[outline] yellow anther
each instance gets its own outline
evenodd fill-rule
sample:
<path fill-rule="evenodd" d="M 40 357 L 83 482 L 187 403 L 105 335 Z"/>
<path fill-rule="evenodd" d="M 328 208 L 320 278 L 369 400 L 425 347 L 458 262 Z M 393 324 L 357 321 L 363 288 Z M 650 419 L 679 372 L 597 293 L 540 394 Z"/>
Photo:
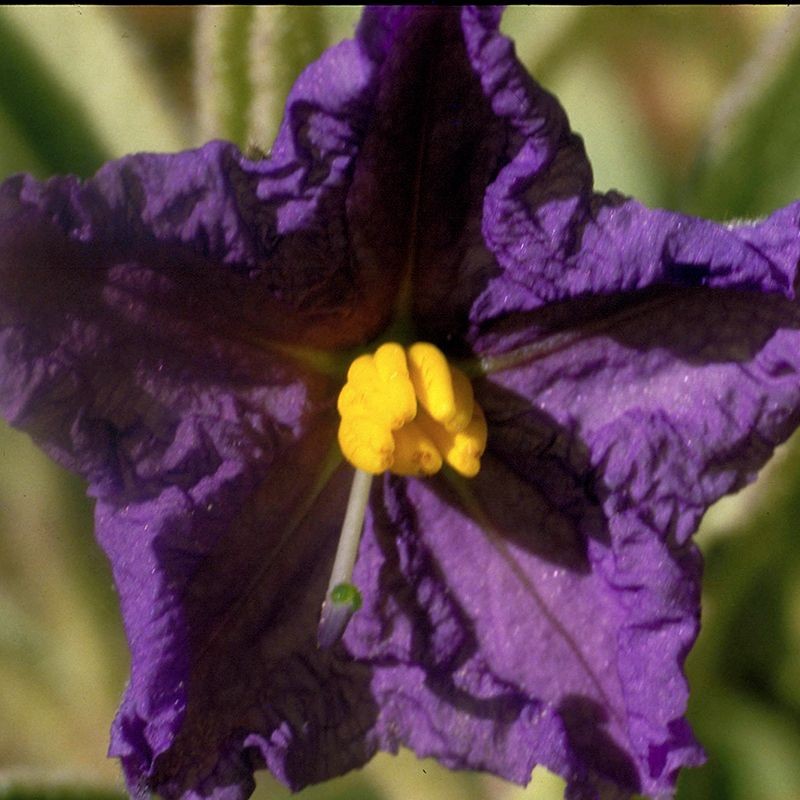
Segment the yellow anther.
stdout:
<path fill-rule="evenodd" d="M 367 417 L 349 416 L 342 416 L 338 433 L 338 440 L 344 456 L 351 464 L 368 473 L 379 474 L 390 468 L 394 459 L 395 443 L 391 432 L 383 423 Z"/>
<path fill-rule="evenodd" d="M 348 370 L 346 383 L 338 398 L 337 407 L 341 416 L 354 412 L 366 411 L 377 390 L 378 380 L 378 374 L 371 355 L 362 355 L 355 359 L 351 364 Z M 374 414 L 374 410 L 368 409 Z"/>
<path fill-rule="evenodd" d="M 450 366 L 441 351 L 432 344 L 416 343 L 406 351 L 397 343 L 387 343 L 378 348 L 374 355 L 363 355 L 354 360 L 348 371 L 347 382 L 340 393 L 337 405 L 341 417 L 339 440 L 343 454 L 354 465 L 363 471 L 375 474 L 388 470 L 401 475 L 431 476 L 440 469 L 444 460 L 463 475 L 471 477 L 478 473 L 487 435 L 485 417 L 474 399 L 471 382 L 459 369 Z"/>
<path fill-rule="evenodd" d="M 338 398 L 337 407 L 341 416 L 365 416 L 384 422 L 394 431 L 415 417 L 416 411 L 416 401 L 406 368 L 405 377 L 399 371 L 390 369 L 392 362 L 396 360 L 391 350 L 383 353 L 379 367 L 377 352 L 374 356 L 363 355 L 354 360 L 348 371 L 347 381 Z M 393 345 L 399 349 L 402 355 L 402 348 L 398 345 Z M 385 345 L 378 352 L 389 346 Z"/>
<path fill-rule="evenodd" d="M 382 380 L 389 382 L 404 378 L 408 381 L 408 366 L 405 352 L 402 346 L 396 343 L 385 343 L 378 348 L 374 355 L 374 362 L 377 370 Z"/>
<path fill-rule="evenodd" d="M 390 469 L 393 473 L 401 475 L 414 475 L 418 476 L 433 475 L 442 468 L 442 458 L 434 443 L 417 423 L 413 421 L 394 433 L 395 444 L 394 461 Z"/>
<path fill-rule="evenodd" d="M 405 351 L 398 343 L 387 343 L 380 346 L 374 356 L 375 367 L 383 385 L 383 393 L 389 397 L 397 419 L 402 419 L 403 424 L 410 421 L 415 417 L 417 409 L 417 402 L 414 388 L 410 379 Z"/>
<path fill-rule="evenodd" d="M 471 382 L 462 371 L 454 367 L 450 367 L 450 373 L 454 397 L 454 414 L 449 420 L 443 421 L 447 430 L 454 433 L 465 429 L 473 418 L 474 398 Z"/>
<path fill-rule="evenodd" d="M 454 433 L 447 430 L 423 411 L 417 414 L 416 421 L 433 441 L 446 462 L 458 472 L 466 477 L 474 477 L 480 469 L 480 459 L 485 449 L 487 438 L 487 423 L 479 405 L 475 404 L 473 418 L 464 430 Z"/>
<path fill-rule="evenodd" d="M 443 422 L 452 419 L 455 414 L 455 400 L 449 364 L 441 351 L 432 344 L 419 342 L 412 345 L 408 350 L 409 373 L 418 399 L 421 404 L 436 421 Z"/>

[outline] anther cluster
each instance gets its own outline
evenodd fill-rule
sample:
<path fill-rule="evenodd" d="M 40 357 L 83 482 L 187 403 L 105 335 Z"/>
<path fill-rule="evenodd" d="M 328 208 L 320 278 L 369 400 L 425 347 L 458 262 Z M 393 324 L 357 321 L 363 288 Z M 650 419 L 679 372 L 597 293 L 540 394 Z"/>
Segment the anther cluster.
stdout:
<path fill-rule="evenodd" d="M 373 355 L 365 354 L 355 359 L 348 370 L 347 381 L 338 398 L 338 410 L 341 416 L 339 442 L 345 458 L 356 467 L 366 472 L 377 474 L 387 471 L 400 475 L 426 476 L 438 472 L 445 462 L 462 475 L 472 477 L 478 473 L 487 438 L 487 426 L 482 410 L 475 401 L 470 381 L 462 371 L 449 364 L 443 353 L 431 343 L 418 342 L 406 348 L 394 342 L 381 345 Z"/>

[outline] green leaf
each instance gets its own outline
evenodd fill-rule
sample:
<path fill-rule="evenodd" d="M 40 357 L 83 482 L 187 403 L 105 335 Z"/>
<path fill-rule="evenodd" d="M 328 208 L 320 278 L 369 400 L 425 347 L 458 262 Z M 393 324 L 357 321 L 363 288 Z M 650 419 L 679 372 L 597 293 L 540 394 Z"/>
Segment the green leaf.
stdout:
<path fill-rule="evenodd" d="M 774 797 L 800 797 L 800 770 L 790 752 L 800 752 L 800 693 L 796 690 L 800 656 L 796 641 L 798 604 L 797 580 L 800 575 L 800 552 L 797 547 L 797 520 L 800 513 L 800 435 L 796 434 L 779 452 L 757 483 L 735 498 L 728 498 L 704 524 L 706 528 L 723 527 L 726 532 L 717 531 L 705 545 L 706 563 L 703 604 L 704 624 L 697 644 L 686 662 L 692 691 L 688 718 L 708 752 L 709 762 L 701 771 L 688 771 L 681 779 L 680 799 L 722 797 L 732 800 L 770 800 Z M 699 538 L 702 544 L 707 537 L 704 530 Z"/>
<path fill-rule="evenodd" d="M 562 67 L 547 88 L 555 93 L 568 113 L 572 127 L 581 134 L 593 170 L 596 190 L 603 191 L 613 189 L 632 195 L 649 205 L 657 205 L 663 178 L 657 158 L 634 104 L 634 98 L 616 79 L 609 66 L 596 52 L 582 52 Z"/>
<path fill-rule="evenodd" d="M 13 119 L 9 118 L 0 104 L 0 141 L 2 145 L 0 149 L 0 176 L 4 176 L 21 171 L 43 175 L 45 171 L 34 149 L 29 144 Z M 0 66 L 0 74 L 2 71 L 2 66 Z"/>
<path fill-rule="evenodd" d="M 793 649 L 792 602 L 800 561 L 796 538 L 797 519 L 800 511 L 800 436 L 796 434 L 780 451 L 777 461 L 766 470 L 760 481 L 739 498 L 729 498 L 733 513 L 726 516 L 728 535 L 715 538 L 706 547 L 706 572 L 704 582 L 710 626 L 702 634 L 696 651 L 704 657 L 705 680 L 710 685 L 726 684 L 778 706 L 789 706 L 793 697 L 785 692 L 782 673 L 796 665 L 796 653 Z M 800 694 L 794 692 L 794 705 L 800 723 Z"/>
<path fill-rule="evenodd" d="M 195 83 L 201 137 L 206 138 L 226 138 L 242 146 L 246 144 L 248 113 L 252 95 L 248 66 L 248 54 L 254 10 L 251 6 L 201 6 L 197 12 L 195 45 L 196 77 Z"/>
<path fill-rule="evenodd" d="M 329 42 L 328 35 L 330 27 L 325 10 L 318 6 L 260 6 L 255 10 L 249 55 L 249 72 L 252 88 L 252 104 L 249 111 L 248 144 L 267 150 L 273 140 L 283 115 L 286 98 L 295 80 L 308 64 L 319 57 Z"/>
<path fill-rule="evenodd" d="M 800 25 L 796 13 L 769 34 L 760 49 L 721 102 L 713 118 L 692 178 L 687 187 L 686 208 L 691 212 L 722 219 L 758 217 L 797 198 L 800 194 Z"/>
<path fill-rule="evenodd" d="M 126 800 L 127 794 L 113 790 L 77 785 L 53 786 L 32 785 L 28 786 L 14 783 L 4 786 L 0 781 L 0 800 Z"/>
<path fill-rule="evenodd" d="M 781 709 L 772 707 L 734 692 L 708 688 L 703 705 L 703 716 L 697 716 L 693 723 L 697 734 L 707 749 L 710 760 L 702 770 L 684 770 L 680 779 L 678 797 L 682 800 L 704 800 L 709 797 L 723 797 L 727 800 L 772 800 L 776 798 L 795 798 L 800 796 L 800 762 L 797 758 L 800 748 L 800 728 L 792 718 Z"/>
<path fill-rule="evenodd" d="M 137 49 L 135 39 L 115 22 L 108 10 L 89 6 L 38 7 L 7 6 L 0 8 L 0 115 L 7 120 L 5 127 L 15 132 L 15 138 L 28 149 L 27 162 L 10 168 L 26 169 L 34 159 L 40 167 L 39 173 L 69 172 L 90 175 L 104 160 L 140 150 L 172 151 L 184 148 L 188 142 L 185 127 L 163 99 L 161 90 Z"/>
<path fill-rule="evenodd" d="M 61 772 L 68 765 L 80 765 L 81 781 L 111 785 L 118 774 L 118 765 L 105 759 L 107 731 L 124 684 L 127 657 L 111 577 L 104 557 L 93 540 L 90 510 L 83 484 L 54 465 L 26 436 L 0 423 L 0 656 L 0 761 L 17 769 L 36 768 L 30 782 L 15 774 L 13 784 L 0 783 L 0 788 L 41 786 L 40 771 Z"/>
<path fill-rule="evenodd" d="M 665 7 L 661 6 L 554 8 L 512 7 L 503 19 L 503 29 L 513 36 L 521 57 L 537 80 L 560 99 L 570 118 L 573 129 L 585 139 L 599 189 L 616 188 L 642 199 L 646 204 L 684 210 L 689 201 L 684 197 L 686 177 L 697 149 L 697 137 L 719 95 L 751 50 L 754 33 L 763 24 L 764 14 L 746 14 L 738 10 L 724 13 L 713 7 Z"/>
<path fill-rule="evenodd" d="M 9 122 L 7 126 L 18 132 L 17 140 L 23 142 L 46 172 L 74 172 L 84 176 L 93 173 L 107 157 L 108 153 L 88 121 L 78 98 L 70 95 L 60 80 L 50 72 L 36 51 L 11 21 L 5 8 L 0 14 L 0 106 Z"/>
<path fill-rule="evenodd" d="M 266 150 L 272 141 L 281 119 L 286 98 L 292 85 L 304 67 L 320 55 L 329 43 L 330 21 L 325 10 L 317 6 L 216 7 L 204 6 L 198 10 L 195 44 L 197 102 L 201 135 L 205 138 L 227 138 L 242 147 L 254 146 Z"/>

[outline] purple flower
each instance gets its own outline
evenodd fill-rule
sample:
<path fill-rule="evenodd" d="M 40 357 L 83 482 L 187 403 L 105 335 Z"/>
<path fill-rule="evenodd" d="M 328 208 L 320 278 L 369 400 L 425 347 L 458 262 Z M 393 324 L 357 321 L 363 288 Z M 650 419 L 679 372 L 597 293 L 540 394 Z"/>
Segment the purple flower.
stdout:
<path fill-rule="evenodd" d="M 254 163 L 221 141 L 177 155 L 135 155 L 105 165 L 92 180 L 12 178 L 0 186 L 0 406 L 5 417 L 28 432 L 57 460 L 85 476 L 96 504 L 97 535 L 112 563 L 132 654 L 131 679 L 112 731 L 111 754 L 120 757 L 134 797 L 155 789 L 166 798 L 244 798 L 252 788 L 252 770 L 265 766 L 293 789 L 337 775 L 401 744 L 452 767 L 487 770 L 523 784 L 538 763 L 566 777 L 571 798 L 671 794 L 678 769 L 703 759 L 683 716 L 688 695 L 681 664 L 698 631 L 700 557 L 690 538 L 708 505 L 747 482 L 800 421 L 800 314 L 793 291 L 800 252 L 800 203 L 756 223 L 722 225 L 645 207 L 618 194 L 593 194 L 591 168 L 558 103 L 531 80 L 498 30 L 498 11 L 421 7 L 366 10 L 355 39 L 330 50 L 296 82 L 271 157 Z M 386 476 L 373 482 L 354 578 L 364 600 L 339 643 L 320 650 L 317 629 L 353 471 L 338 451 L 336 399 L 353 356 L 384 338 L 403 308 L 403 343 L 430 340 L 471 374 L 474 394 L 488 421 L 488 445 L 476 478 Z"/>

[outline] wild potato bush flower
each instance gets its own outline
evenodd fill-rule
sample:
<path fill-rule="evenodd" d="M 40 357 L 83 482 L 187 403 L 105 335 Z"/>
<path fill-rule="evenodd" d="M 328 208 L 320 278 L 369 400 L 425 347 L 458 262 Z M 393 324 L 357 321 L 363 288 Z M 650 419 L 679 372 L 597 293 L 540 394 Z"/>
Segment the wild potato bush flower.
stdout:
<path fill-rule="evenodd" d="M 288 98 L 285 118 L 270 156 L 254 162 L 224 141 L 174 155 L 138 154 L 107 164 L 91 179 L 14 177 L 0 186 L 0 406 L 7 420 L 31 434 L 56 460 L 83 475 L 96 502 L 96 533 L 112 564 L 132 655 L 131 679 L 113 728 L 111 745 L 135 797 L 239 799 L 253 790 L 253 770 L 264 766 L 295 790 L 361 765 L 378 750 L 405 746 L 452 767 L 486 770 L 524 784 L 537 763 L 566 777 L 570 798 L 671 794 L 678 769 L 703 758 L 683 717 L 688 695 L 681 665 L 698 631 L 700 564 L 691 536 L 708 505 L 747 482 L 800 421 L 800 312 L 793 294 L 800 250 L 797 203 L 760 222 L 722 225 L 645 207 L 616 193 L 593 193 L 591 167 L 559 104 L 524 73 L 493 9 L 393 8 L 366 10 L 354 39 L 331 49 L 303 73 Z M 347 545 L 357 557 L 337 619 L 319 624 L 354 472 L 358 468 Z M 449 449 L 471 424 L 467 465 Z"/>

